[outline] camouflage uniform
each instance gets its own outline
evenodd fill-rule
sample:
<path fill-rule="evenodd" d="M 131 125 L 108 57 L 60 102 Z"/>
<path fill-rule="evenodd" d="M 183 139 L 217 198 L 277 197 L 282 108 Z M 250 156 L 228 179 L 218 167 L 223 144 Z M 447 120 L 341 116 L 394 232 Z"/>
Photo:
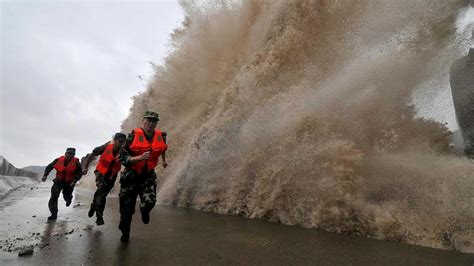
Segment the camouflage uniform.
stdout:
<path fill-rule="evenodd" d="M 119 195 L 120 203 L 120 223 L 119 228 L 123 231 L 129 232 L 133 214 L 134 215 L 137 196 L 140 196 L 140 209 L 142 213 L 148 213 L 152 210 L 156 203 L 156 175 L 152 170 L 152 172 L 139 175 L 127 168 L 122 174 L 120 179 L 121 187 Z"/>
<path fill-rule="evenodd" d="M 121 187 L 119 195 L 120 203 L 120 223 L 119 228 L 123 233 L 128 234 L 130 231 L 130 227 L 135 208 L 137 196 L 140 197 L 140 209 L 142 216 L 143 223 L 148 223 L 150 210 L 151 211 L 156 203 L 156 180 L 157 178 L 154 169 L 144 169 L 142 174 L 138 174 L 130 168 L 132 164 L 128 159 L 131 157 L 130 146 L 133 142 L 135 136 L 133 130 L 128 136 L 125 144 L 122 148 L 119 157 L 120 162 L 125 168 L 121 176 L 120 181 Z M 145 136 L 148 142 L 153 141 L 154 133 L 150 136 Z M 166 132 L 162 132 L 163 141 L 166 143 Z"/>
<path fill-rule="evenodd" d="M 103 212 L 105 208 L 107 196 L 114 186 L 117 176 L 117 174 L 112 175 L 112 171 L 109 170 L 105 175 L 101 174 L 99 171 L 95 170 L 94 173 L 96 176 L 96 185 L 97 189 L 94 195 L 93 201 L 91 204 L 91 209 L 95 212 L 97 217 L 103 217 Z M 96 157 L 102 155 L 106 149 L 106 148 L 109 143 L 106 143 L 102 145 L 95 148 L 92 153 L 86 155 L 84 159 L 84 169 L 88 168 L 91 161 Z M 117 154 L 114 152 L 114 156 Z"/>
<path fill-rule="evenodd" d="M 97 171 L 95 171 L 96 179 L 96 183 L 97 189 L 94 195 L 93 201 L 90 207 L 95 209 L 96 215 L 98 217 L 103 217 L 103 212 L 105 208 L 106 202 L 106 198 L 109 193 L 112 189 L 116 180 L 116 175 L 112 177 L 107 177 L 103 175 Z"/>

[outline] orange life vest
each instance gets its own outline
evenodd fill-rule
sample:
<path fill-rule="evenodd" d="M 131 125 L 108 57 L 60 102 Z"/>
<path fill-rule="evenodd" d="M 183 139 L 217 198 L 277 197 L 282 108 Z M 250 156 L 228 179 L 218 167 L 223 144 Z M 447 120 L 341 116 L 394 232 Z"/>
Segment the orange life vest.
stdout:
<path fill-rule="evenodd" d="M 167 145 L 163 139 L 162 132 L 159 130 L 155 130 L 153 138 L 151 143 L 148 142 L 145 136 L 145 134 L 142 128 L 135 128 L 134 131 L 134 139 L 132 143 L 129 148 L 133 156 L 138 156 L 150 150 L 150 156 L 148 160 L 144 160 L 135 162 L 130 168 L 137 173 L 142 173 L 145 171 L 153 171 L 158 163 L 159 157 L 163 152 L 167 150 Z"/>
<path fill-rule="evenodd" d="M 79 162 L 78 158 L 74 157 L 71 159 L 67 166 L 64 165 L 65 161 L 65 156 L 61 156 L 54 166 L 54 167 L 56 171 L 56 178 L 58 181 L 70 183 L 74 180 L 74 174 L 77 168 L 77 163 Z"/>
<path fill-rule="evenodd" d="M 107 144 L 106 148 L 102 154 L 101 155 L 98 163 L 96 167 L 96 170 L 105 176 L 107 172 L 111 171 L 111 177 L 115 176 L 120 170 L 121 169 L 121 165 L 118 159 L 118 154 L 114 157 L 113 152 L 114 144 Z"/>

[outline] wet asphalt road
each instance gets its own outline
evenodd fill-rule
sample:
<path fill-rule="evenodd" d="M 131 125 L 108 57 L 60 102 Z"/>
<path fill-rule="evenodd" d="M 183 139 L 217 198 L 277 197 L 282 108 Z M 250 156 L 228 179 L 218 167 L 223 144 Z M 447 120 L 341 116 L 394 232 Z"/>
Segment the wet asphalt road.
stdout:
<path fill-rule="evenodd" d="M 13 192 L 0 202 L 0 265 L 474 265 L 474 255 L 466 254 L 351 236 L 340 235 L 317 230 L 274 224 L 261 221 L 163 206 L 158 206 L 153 210 L 149 226 L 142 224 L 138 211 L 134 217 L 130 242 L 126 244 L 119 243 L 120 232 L 117 228 L 119 218 L 118 211 L 118 197 L 109 196 L 105 213 L 105 226 L 95 226 L 95 219 L 86 217 L 93 191 L 77 189 L 71 206 L 66 209 L 64 201 L 60 197 L 58 220 L 49 224 L 46 219 L 49 214 L 47 206 L 51 182 L 47 182 L 33 188 L 25 187 Z M 27 256 L 19 257 L 18 252 L 28 246 L 34 246 L 34 254 Z"/>

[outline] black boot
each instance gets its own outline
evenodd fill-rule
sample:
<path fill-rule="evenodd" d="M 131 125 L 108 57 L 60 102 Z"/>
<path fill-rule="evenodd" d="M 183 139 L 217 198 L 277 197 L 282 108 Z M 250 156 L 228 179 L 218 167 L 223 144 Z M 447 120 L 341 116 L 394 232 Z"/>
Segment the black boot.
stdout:
<path fill-rule="evenodd" d="M 121 242 L 128 242 L 129 240 L 129 238 L 130 228 L 128 228 L 121 223 L 123 222 L 120 222 L 118 228 L 122 233 L 121 239 L 120 237 Z"/>
<path fill-rule="evenodd" d="M 51 220 L 56 220 L 57 218 L 57 214 L 52 214 L 46 219 Z"/>
<path fill-rule="evenodd" d="M 66 201 L 66 207 L 69 207 L 71 205 L 72 199 L 72 198 Z"/>
<path fill-rule="evenodd" d="M 143 209 L 139 209 L 141 210 L 142 221 L 144 224 L 148 224 L 150 220 L 150 218 L 149 211 Z"/>
<path fill-rule="evenodd" d="M 129 234 L 130 232 L 125 230 L 123 232 L 122 230 L 122 235 L 120 239 L 121 242 L 125 242 L 124 243 L 129 241 Z"/>
<path fill-rule="evenodd" d="M 95 205 L 93 204 L 92 203 L 90 209 L 88 213 L 88 217 L 93 217 L 93 216 L 95 212 Z"/>
<path fill-rule="evenodd" d="M 97 216 L 96 221 L 96 225 L 98 225 L 99 226 L 104 224 L 104 221 L 102 216 Z"/>

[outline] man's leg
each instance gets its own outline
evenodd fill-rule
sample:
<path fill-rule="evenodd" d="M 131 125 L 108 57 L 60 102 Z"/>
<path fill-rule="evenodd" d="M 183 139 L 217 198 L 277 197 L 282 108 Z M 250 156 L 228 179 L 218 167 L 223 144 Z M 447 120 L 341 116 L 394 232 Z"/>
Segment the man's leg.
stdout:
<path fill-rule="evenodd" d="M 97 220 L 96 221 L 96 225 L 100 225 L 104 224 L 103 217 L 103 212 L 105 208 L 106 202 L 106 198 L 111 189 L 113 188 L 115 180 L 108 180 L 108 178 L 101 176 L 101 181 L 97 183 L 98 187 L 96 192 L 94 196 L 94 201 Z"/>
<path fill-rule="evenodd" d="M 72 202 L 74 186 L 70 186 L 70 184 L 65 184 L 63 189 L 62 191 L 63 197 L 66 202 L 66 205 L 67 207 L 70 206 L 71 202 Z"/>
<path fill-rule="evenodd" d="M 154 172 L 153 175 L 147 178 L 142 188 L 139 192 L 140 200 L 140 209 L 142 216 L 142 220 L 144 224 L 148 224 L 150 219 L 150 218 L 149 214 L 155 205 L 156 203 L 156 175 Z"/>
<path fill-rule="evenodd" d="M 96 200 L 100 183 L 100 173 L 96 172 L 93 173 L 96 175 L 96 186 L 97 188 L 95 194 L 94 192 L 93 200 L 91 204 L 90 209 L 88 213 L 88 217 L 92 217 L 94 214 L 96 210 Z"/>
<path fill-rule="evenodd" d="M 122 182 L 119 195 L 120 211 L 120 221 L 119 228 L 122 232 L 121 242 L 127 242 L 129 238 L 130 228 L 132 217 L 135 211 L 135 207 L 137 195 L 136 185 L 130 184 L 123 184 Z"/>
<path fill-rule="evenodd" d="M 57 218 L 58 206 L 58 199 L 61 192 L 61 186 L 55 182 L 54 182 L 52 187 L 51 190 L 51 194 L 50 199 L 48 205 L 49 209 L 51 213 L 51 216 L 48 217 L 48 220 L 54 220 Z"/>

